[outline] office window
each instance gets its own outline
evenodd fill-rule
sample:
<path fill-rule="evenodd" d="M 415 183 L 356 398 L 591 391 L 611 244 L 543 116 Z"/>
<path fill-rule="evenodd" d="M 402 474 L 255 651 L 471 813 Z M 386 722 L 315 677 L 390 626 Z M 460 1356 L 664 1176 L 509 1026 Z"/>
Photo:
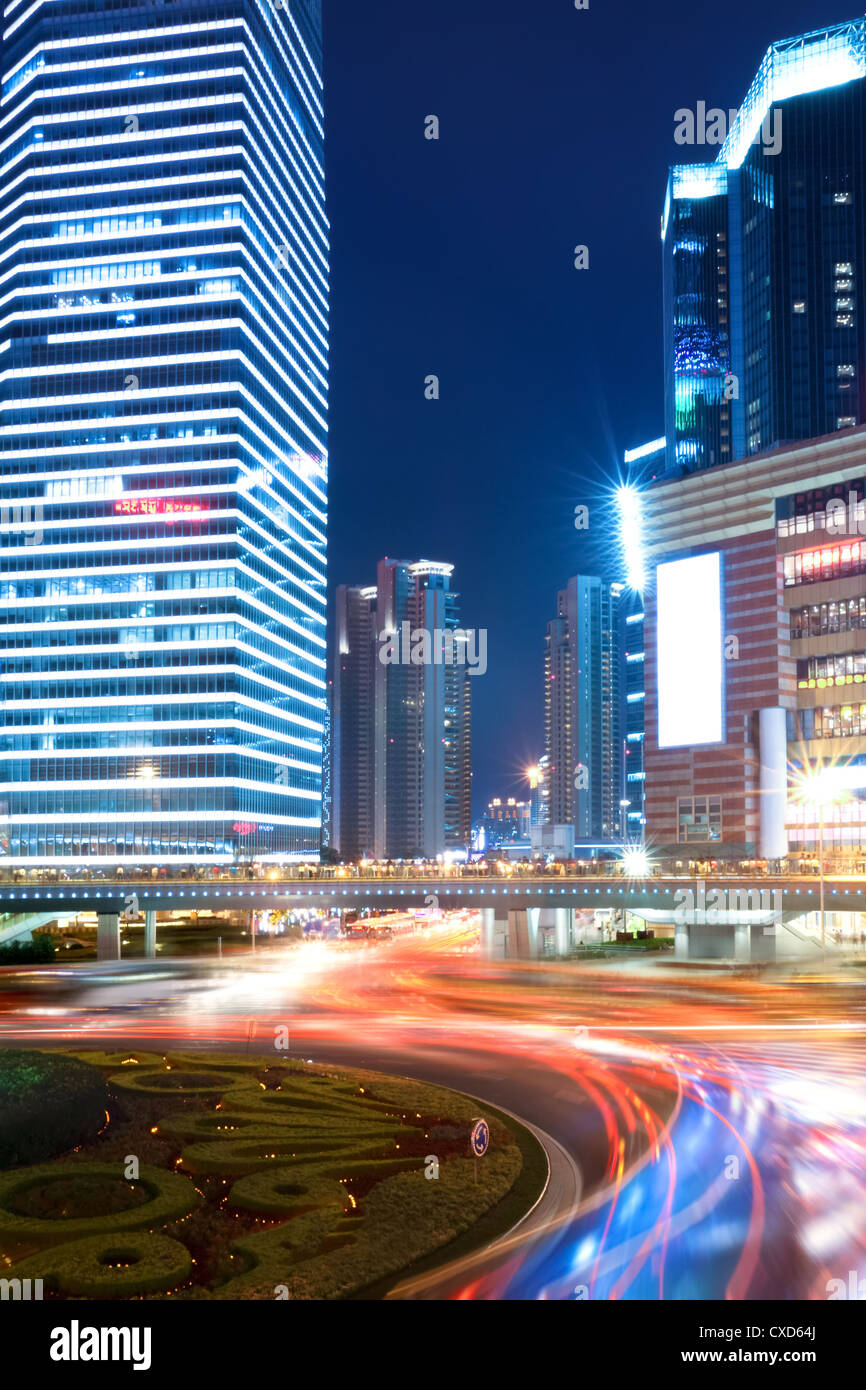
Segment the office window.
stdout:
<path fill-rule="evenodd" d="M 722 837 L 722 806 L 720 797 L 704 796 L 678 798 L 678 843 L 687 843 L 720 841 Z"/>

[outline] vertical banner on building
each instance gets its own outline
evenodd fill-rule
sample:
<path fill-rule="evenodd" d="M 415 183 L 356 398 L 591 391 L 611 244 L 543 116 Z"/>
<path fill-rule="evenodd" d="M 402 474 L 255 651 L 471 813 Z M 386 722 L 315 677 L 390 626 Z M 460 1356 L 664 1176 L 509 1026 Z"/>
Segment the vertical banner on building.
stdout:
<path fill-rule="evenodd" d="M 657 631 L 658 747 L 669 748 L 718 743 L 724 741 L 724 702 L 722 572 L 720 551 L 664 563 L 656 567 Z"/>

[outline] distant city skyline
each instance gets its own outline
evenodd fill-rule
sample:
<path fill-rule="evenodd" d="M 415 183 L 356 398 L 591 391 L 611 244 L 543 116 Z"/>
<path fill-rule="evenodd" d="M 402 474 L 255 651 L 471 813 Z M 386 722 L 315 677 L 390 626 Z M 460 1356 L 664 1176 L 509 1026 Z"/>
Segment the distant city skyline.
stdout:
<path fill-rule="evenodd" d="M 486 644 L 486 634 L 460 626 L 460 595 L 452 586 L 453 565 L 432 560 L 400 561 L 386 557 L 378 562 L 375 584 L 337 588 L 331 654 L 330 787 L 329 845 L 345 858 L 435 858 L 449 851 L 467 851 L 471 840 L 472 777 L 471 772 L 473 674 L 485 674 L 478 650 Z"/>
<path fill-rule="evenodd" d="M 635 1 L 579 13 L 568 5 L 527 9 L 519 0 L 442 0 L 434 23 L 393 0 L 361 13 L 347 0 L 331 0 L 324 13 L 329 202 L 332 231 L 332 355 L 330 571 L 332 584 L 357 582 L 383 553 L 444 554 L 455 563 L 468 612 L 483 614 L 489 641 L 489 676 L 475 684 L 474 799 L 476 815 L 493 796 L 523 795 L 526 771 L 543 747 L 543 711 L 536 671 L 551 594 L 576 572 L 619 579 L 608 495 L 625 450 L 664 435 L 660 213 L 668 167 L 701 154 L 677 145 L 675 112 L 682 107 L 730 107 L 742 100 L 770 43 L 850 18 L 856 7 L 830 3 L 732 0 L 721 25 L 714 9 L 648 12 Z M 590 530 L 575 533 L 572 516 L 577 502 L 591 506 Z M 440 376 L 440 400 L 424 400 L 424 379 L 433 371 Z M 430 112 L 440 116 L 440 140 L 424 140 L 424 121 Z M 589 245 L 590 270 L 572 268 L 577 243 Z"/>

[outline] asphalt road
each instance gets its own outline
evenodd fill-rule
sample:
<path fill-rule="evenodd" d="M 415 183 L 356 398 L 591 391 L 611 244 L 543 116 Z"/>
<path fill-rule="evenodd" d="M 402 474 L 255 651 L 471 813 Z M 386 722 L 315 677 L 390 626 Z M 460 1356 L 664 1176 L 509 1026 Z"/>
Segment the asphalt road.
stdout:
<path fill-rule="evenodd" d="M 273 1047 L 273 1028 L 288 1025 L 293 1055 L 396 1072 L 453 1087 L 515 1114 L 541 1132 L 551 1160 L 551 1181 L 539 1207 L 500 1247 L 401 1286 L 395 1296 L 497 1299 L 699 1299 L 826 1298 L 829 1281 L 866 1266 L 866 1017 L 862 974 L 735 977 L 666 973 L 650 964 L 621 968 L 491 964 L 478 959 L 470 926 L 451 923 L 420 937 L 377 945 L 309 945 L 188 979 L 147 978 L 122 984 L 79 983 L 55 996 L 0 993 L 0 1044 L 244 1049 L 253 1022 L 252 1050 L 265 1054 Z"/>

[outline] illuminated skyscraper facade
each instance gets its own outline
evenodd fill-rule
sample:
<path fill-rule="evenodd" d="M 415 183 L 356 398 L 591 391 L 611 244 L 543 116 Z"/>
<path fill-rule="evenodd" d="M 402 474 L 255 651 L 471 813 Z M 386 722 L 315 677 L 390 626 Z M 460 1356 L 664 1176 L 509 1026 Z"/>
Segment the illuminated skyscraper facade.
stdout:
<path fill-rule="evenodd" d="M 325 596 L 328 241 L 324 194 L 320 0 L 230 0 L 112 6 L 12 1 L 4 18 L 0 259 L 0 435 L 3 513 L 0 519 L 0 632 L 4 686 L 0 725 L 8 863 L 215 862 L 313 853 L 319 846 L 325 697 Z"/>
<path fill-rule="evenodd" d="M 624 811 L 623 834 L 633 846 L 644 840 L 645 764 L 645 730 L 644 721 L 645 689 L 644 590 L 647 579 L 641 511 L 640 490 L 664 470 L 666 441 L 663 436 L 624 452 L 622 473 L 630 481 L 617 489 L 615 496 L 621 572 L 625 581 L 622 599 L 622 664 L 625 705 L 624 712 L 625 744 Z"/>
<path fill-rule="evenodd" d="M 862 18 L 772 45 L 738 113 L 699 110 L 692 132 L 684 120 L 681 133 L 703 143 L 724 139 L 715 162 L 677 165 L 670 170 L 663 220 L 667 474 L 677 475 L 757 454 L 784 443 L 818 437 L 863 423 L 866 399 L 866 19 Z"/>
<path fill-rule="evenodd" d="M 471 677 L 486 670 L 486 635 L 459 628 L 459 596 L 451 587 L 453 565 L 423 560 L 412 563 L 385 558 L 379 562 L 376 586 L 337 588 L 332 664 L 331 775 L 334 848 L 347 860 L 369 853 L 380 859 L 434 857 L 449 850 L 467 850 L 471 841 Z"/>
<path fill-rule="evenodd" d="M 545 743 L 549 784 L 548 816 L 550 824 L 574 826 L 576 841 L 619 838 L 623 825 L 621 803 L 624 799 L 624 700 L 622 652 L 622 585 L 591 576 L 575 576 L 557 594 L 557 616 L 548 622 L 545 643 Z"/>

